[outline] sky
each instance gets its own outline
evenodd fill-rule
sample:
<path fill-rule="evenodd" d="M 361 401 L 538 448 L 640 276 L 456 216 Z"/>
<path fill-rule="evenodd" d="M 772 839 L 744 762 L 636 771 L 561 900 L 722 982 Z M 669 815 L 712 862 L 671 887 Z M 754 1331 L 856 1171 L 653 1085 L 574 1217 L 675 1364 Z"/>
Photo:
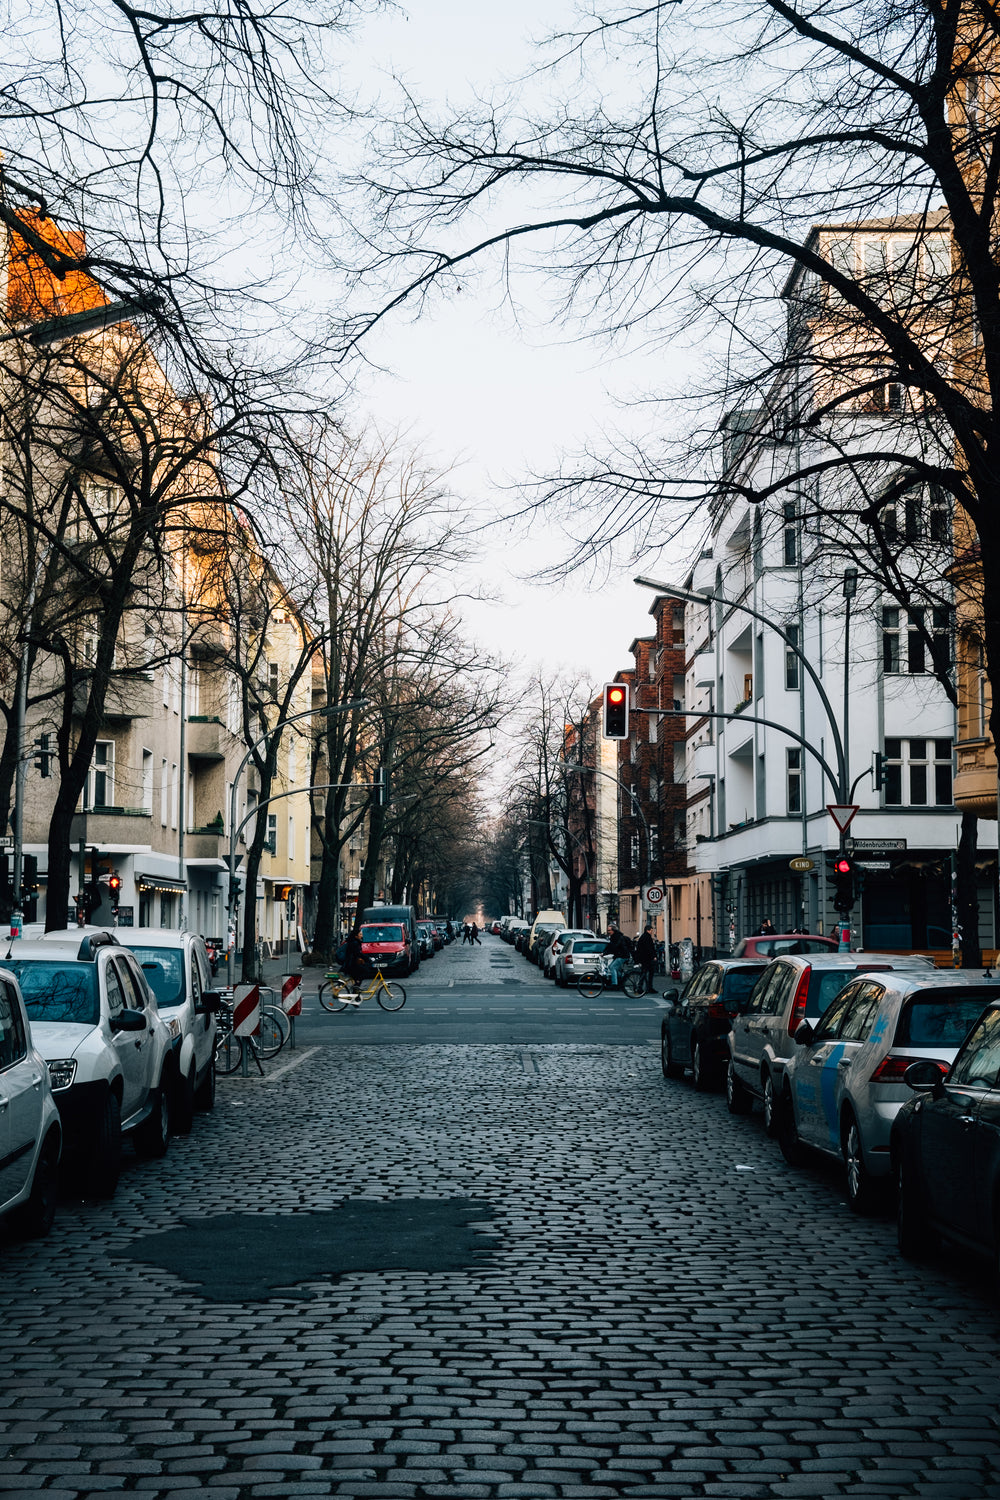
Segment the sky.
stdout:
<path fill-rule="evenodd" d="M 368 348 L 371 359 L 385 368 L 362 376 L 355 400 L 383 432 L 399 430 L 484 514 L 501 516 L 513 506 L 512 487 L 519 478 L 556 469 L 561 455 L 572 453 L 620 418 L 614 395 L 646 387 L 659 378 L 659 356 L 634 351 L 609 358 L 607 349 L 578 338 L 551 322 L 544 287 L 523 280 L 517 288 L 526 313 L 519 324 L 495 283 L 485 276 L 414 322 L 403 312 L 386 324 Z M 630 662 L 628 646 L 637 635 L 650 633 L 652 594 L 630 582 L 641 566 L 618 571 L 595 589 L 579 574 L 562 584 L 532 585 L 524 576 L 565 554 L 565 541 L 557 526 L 539 524 L 523 539 L 506 528 L 474 537 L 483 587 L 501 602 L 463 607 L 463 616 L 485 655 L 518 656 L 526 673 L 538 663 L 588 677 L 596 688 Z M 423 99 L 461 104 L 471 80 L 484 90 L 530 66 L 529 37 L 566 22 L 572 10 L 561 0 L 507 0 L 504 6 L 448 0 L 414 0 L 409 13 L 387 13 L 365 26 L 358 41 L 361 65 L 401 76 Z"/>

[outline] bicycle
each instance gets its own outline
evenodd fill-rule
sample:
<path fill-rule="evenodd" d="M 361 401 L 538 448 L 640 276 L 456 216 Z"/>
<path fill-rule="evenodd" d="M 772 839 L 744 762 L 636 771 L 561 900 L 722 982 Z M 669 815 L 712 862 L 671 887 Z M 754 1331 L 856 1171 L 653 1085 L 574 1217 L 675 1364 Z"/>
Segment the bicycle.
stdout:
<path fill-rule="evenodd" d="M 248 1037 L 237 1036 L 233 1029 L 233 1003 L 220 995 L 220 1009 L 217 1016 L 217 1034 L 214 1062 L 216 1072 L 223 1075 L 233 1074 L 241 1067 L 244 1043 L 262 1074 L 260 1058 L 270 1059 L 280 1051 L 290 1034 L 290 1023 L 279 1007 L 268 1005 L 261 1006 L 259 1025 L 257 1033 Z"/>
<path fill-rule="evenodd" d="M 577 988 L 580 995 L 589 999 L 595 999 L 602 995 L 606 989 L 614 988 L 610 978 L 611 958 L 603 954 L 598 962 L 598 969 L 591 973 L 581 975 L 577 981 Z M 626 996 L 630 998 L 639 998 L 646 993 L 646 981 L 641 965 L 630 963 L 625 965 L 622 975 L 621 986 Z"/>
<path fill-rule="evenodd" d="M 394 981 L 387 981 L 378 968 L 363 990 L 356 985 L 346 976 L 336 971 L 329 972 L 319 991 L 319 1003 L 325 1010 L 336 1013 L 358 1008 L 366 1000 L 375 996 L 381 1008 L 387 1011 L 398 1011 L 406 1002 L 406 992 L 403 986 Z"/>

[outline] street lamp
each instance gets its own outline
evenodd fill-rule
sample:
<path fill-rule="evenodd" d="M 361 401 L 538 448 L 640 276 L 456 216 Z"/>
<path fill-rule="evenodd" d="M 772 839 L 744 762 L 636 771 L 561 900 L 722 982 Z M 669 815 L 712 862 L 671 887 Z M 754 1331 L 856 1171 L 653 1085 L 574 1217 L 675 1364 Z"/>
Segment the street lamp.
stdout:
<path fill-rule="evenodd" d="M 368 707 L 370 700 L 363 698 L 329 706 L 320 710 L 309 709 L 278 721 L 252 742 L 235 773 L 230 795 L 230 827 L 228 925 L 235 938 L 229 950 L 228 973 L 229 985 L 233 984 L 235 963 L 236 851 L 237 829 L 236 806 L 239 779 L 256 749 L 288 725 L 306 718 L 320 717 L 329 718 L 355 709 Z M 239 826 L 240 830 L 250 820 L 246 817 Z"/>

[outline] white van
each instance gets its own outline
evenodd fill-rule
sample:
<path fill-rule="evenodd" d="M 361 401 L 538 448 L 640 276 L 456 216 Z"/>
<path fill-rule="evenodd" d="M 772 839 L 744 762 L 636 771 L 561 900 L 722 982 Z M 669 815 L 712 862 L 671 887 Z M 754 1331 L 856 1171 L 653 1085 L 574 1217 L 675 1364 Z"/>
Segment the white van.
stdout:
<path fill-rule="evenodd" d="M 567 925 L 565 915 L 557 909 L 545 909 L 536 914 L 524 946 L 524 952 L 531 962 L 539 963 L 538 945 L 542 936 L 547 935 L 550 941 L 559 931 L 566 929 Z"/>

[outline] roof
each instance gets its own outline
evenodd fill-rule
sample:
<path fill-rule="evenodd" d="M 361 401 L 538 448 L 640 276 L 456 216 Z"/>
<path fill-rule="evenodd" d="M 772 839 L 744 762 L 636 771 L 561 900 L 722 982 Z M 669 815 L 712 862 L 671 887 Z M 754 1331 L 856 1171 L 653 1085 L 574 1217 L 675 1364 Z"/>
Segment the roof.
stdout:
<path fill-rule="evenodd" d="M 869 233 L 898 231 L 949 231 L 951 227 L 950 215 L 945 208 L 923 213 L 877 217 L 865 220 L 839 220 L 819 221 L 811 225 L 803 244 L 803 250 L 813 251 L 820 234 L 832 232 Z M 780 293 L 783 298 L 790 295 L 798 279 L 805 269 L 800 263 L 795 262 Z"/>

